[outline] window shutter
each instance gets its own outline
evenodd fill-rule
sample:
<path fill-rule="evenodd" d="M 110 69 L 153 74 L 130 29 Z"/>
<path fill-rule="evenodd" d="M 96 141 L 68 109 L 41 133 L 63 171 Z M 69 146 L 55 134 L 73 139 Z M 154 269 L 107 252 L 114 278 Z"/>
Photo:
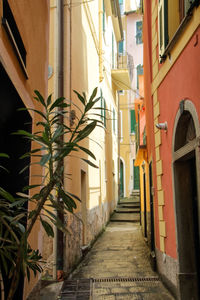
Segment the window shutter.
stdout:
<path fill-rule="evenodd" d="M 136 21 L 136 44 L 141 44 L 142 42 L 142 21 L 138 21 L 137 23 Z"/>
<path fill-rule="evenodd" d="M 143 75 L 143 67 L 141 64 L 137 66 L 137 89 L 139 89 L 139 75 Z"/>
<path fill-rule="evenodd" d="M 123 54 L 124 48 L 124 41 L 120 41 L 118 44 L 118 53 Z"/>
<path fill-rule="evenodd" d="M 189 9 L 191 5 L 194 1 L 195 0 L 184 0 L 184 16 L 186 16 Z"/>
<path fill-rule="evenodd" d="M 104 123 L 105 128 L 106 126 L 106 103 L 105 99 L 103 99 L 104 109 L 104 122 L 103 120 Z"/>
<path fill-rule="evenodd" d="M 139 175 L 139 167 L 138 166 L 134 166 L 134 188 L 135 190 L 139 190 L 140 186 Z"/>
<path fill-rule="evenodd" d="M 135 117 L 135 110 L 130 110 L 131 125 L 131 133 L 135 133 L 136 118 Z"/>
<path fill-rule="evenodd" d="M 158 15 L 159 33 L 159 55 L 162 56 L 163 56 L 164 52 L 169 40 L 168 35 L 168 0 L 160 0 L 159 2 L 158 11 Z"/>
<path fill-rule="evenodd" d="M 105 9 L 104 0 L 103 1 L 103 13 L 102 18 L 103 18 L 102 22 L 103 26 L 103 32 L 105 32 Z"/>

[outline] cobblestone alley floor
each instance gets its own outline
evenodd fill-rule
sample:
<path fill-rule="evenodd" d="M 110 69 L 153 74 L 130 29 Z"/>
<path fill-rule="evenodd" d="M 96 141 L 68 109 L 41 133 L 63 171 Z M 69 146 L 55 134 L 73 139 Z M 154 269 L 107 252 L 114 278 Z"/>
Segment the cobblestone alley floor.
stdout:
<path fill-rule="evenodd" d="M 158 278 L 158 275 L 151 268 L 149 260 L 149 251 L 142 236 L 139 221 L 139 214 L 136 207 L 129 203 L 123 202 L 117 209 L 105 231 L 98 239 L 91 250 L 86 256 L 81 264 L 73 274 L 72 281 L 64 282 L 61 294 L 61 300 L 86 300 L 90 299 L 97 300 L 143 300 L 167 300 L 174 299 Z"/>

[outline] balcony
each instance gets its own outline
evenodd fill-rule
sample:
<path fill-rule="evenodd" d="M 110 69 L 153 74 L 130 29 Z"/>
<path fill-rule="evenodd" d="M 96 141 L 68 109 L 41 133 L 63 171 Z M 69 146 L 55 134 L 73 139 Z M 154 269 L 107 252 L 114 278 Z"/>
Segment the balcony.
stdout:
<path fill-rule="evenodd" d="M 131 82 L 133 75 L 133 60 L 132 56 L 125 52 L 126 53 L 121 53 L 116 55 L 116 59 L 113 61 L 111 75 L 112 75 L 112 79 L 118 90 L 129 90 L 131 87 Z"/>

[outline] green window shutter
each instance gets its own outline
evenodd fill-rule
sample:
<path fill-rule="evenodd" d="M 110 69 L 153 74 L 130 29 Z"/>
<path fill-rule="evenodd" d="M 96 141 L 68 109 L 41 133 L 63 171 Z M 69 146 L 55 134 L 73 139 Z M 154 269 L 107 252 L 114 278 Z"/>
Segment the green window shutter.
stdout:
<path fill-rule="evenodd" d="M 134 188 L 135 190 L 139 190 L 140 185 L 139 174 L 139 167 L 138 166 L 134 166 Z"/>
<path fill-rule="evenodd" d="M 184 16 L 186 16 L 188 12 L 188 11 L 191 6 L 195 1 L 196 0 L 184 0 Z"/>
<path fill-rule="evenodd" d="M 135 133 L 136 118 L 135 117 L 135 110 L 130 110 L 131 125 L 131 133 Z"/>
<path fill-rule="evenodd" d="M 190 4 L 191 0 L 184 0 L 184 16 L 186 16 L 191 4 L 191 2 Z"/>
<path fill-rule="evenodd" d="M 138 21 L 137 23 L 136 21 L 136 44 L 141 44 L 143 42 L 142 39 L 142 30 L 143 28 L 142 21 Z"/>
<path fill-rule="evenodd" d="M 103 99 L 104 103 L 104 125 L 106 129 L 106 103 L 105 99 Z"/>
<path fill-rule="evenodd" d="M 143 67 L 141 64 L 137 66 L 137 89 L 139 89 L 139 75 L 143 75 L 144 71 L 143 73 Z"/>
<path fill-rule="evenodd" d="M 166 0 L 164 0 L 164 43 L 165 49 L 167 45 L 169 40 L 168 35 L 168 1 Z"/>
<path fill-rule="evenodd" d="M 145 126 L 143 133 L 143 145 L 146 145 L 146 128 Z"/>
<path fill-rule="evenodd" d="M 118 44 L 118 53 L 123 54 L 124 50 L 124 41 L 120 41 Z"/>
<path fill-rule="evenodd" d="M 158 10 L 158 14 L 159 32 L 159 52 L 160 56 L 162 56 L 169 41 L 168 34 L 168 0 L 160 0 L 159 3 Z"/>

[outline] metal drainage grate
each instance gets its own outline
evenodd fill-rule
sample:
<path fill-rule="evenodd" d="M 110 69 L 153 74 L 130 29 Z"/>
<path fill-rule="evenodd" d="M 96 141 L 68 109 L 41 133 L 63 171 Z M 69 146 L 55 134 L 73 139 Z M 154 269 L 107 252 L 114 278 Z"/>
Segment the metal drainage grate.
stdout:
<path fill-rule="evenodd" d="M 64 281 L 61 291 L 60 295 L 60 299 L 63 300 L 67 299 L 74 300 L 87 300 L 91 299 L 92 291 L 92 280 L 90 279 L 80 279 L 76 280 L 68 280 Z"/>
<path fill-rule="evenodd" d="M 157 277 L 142 277 L 126 278 L 122 278 L 118 277 L 120 278 L 100 278 L 94 279 L 93 277 L 93 282 L 158 282 L 161 280 Z"/>

